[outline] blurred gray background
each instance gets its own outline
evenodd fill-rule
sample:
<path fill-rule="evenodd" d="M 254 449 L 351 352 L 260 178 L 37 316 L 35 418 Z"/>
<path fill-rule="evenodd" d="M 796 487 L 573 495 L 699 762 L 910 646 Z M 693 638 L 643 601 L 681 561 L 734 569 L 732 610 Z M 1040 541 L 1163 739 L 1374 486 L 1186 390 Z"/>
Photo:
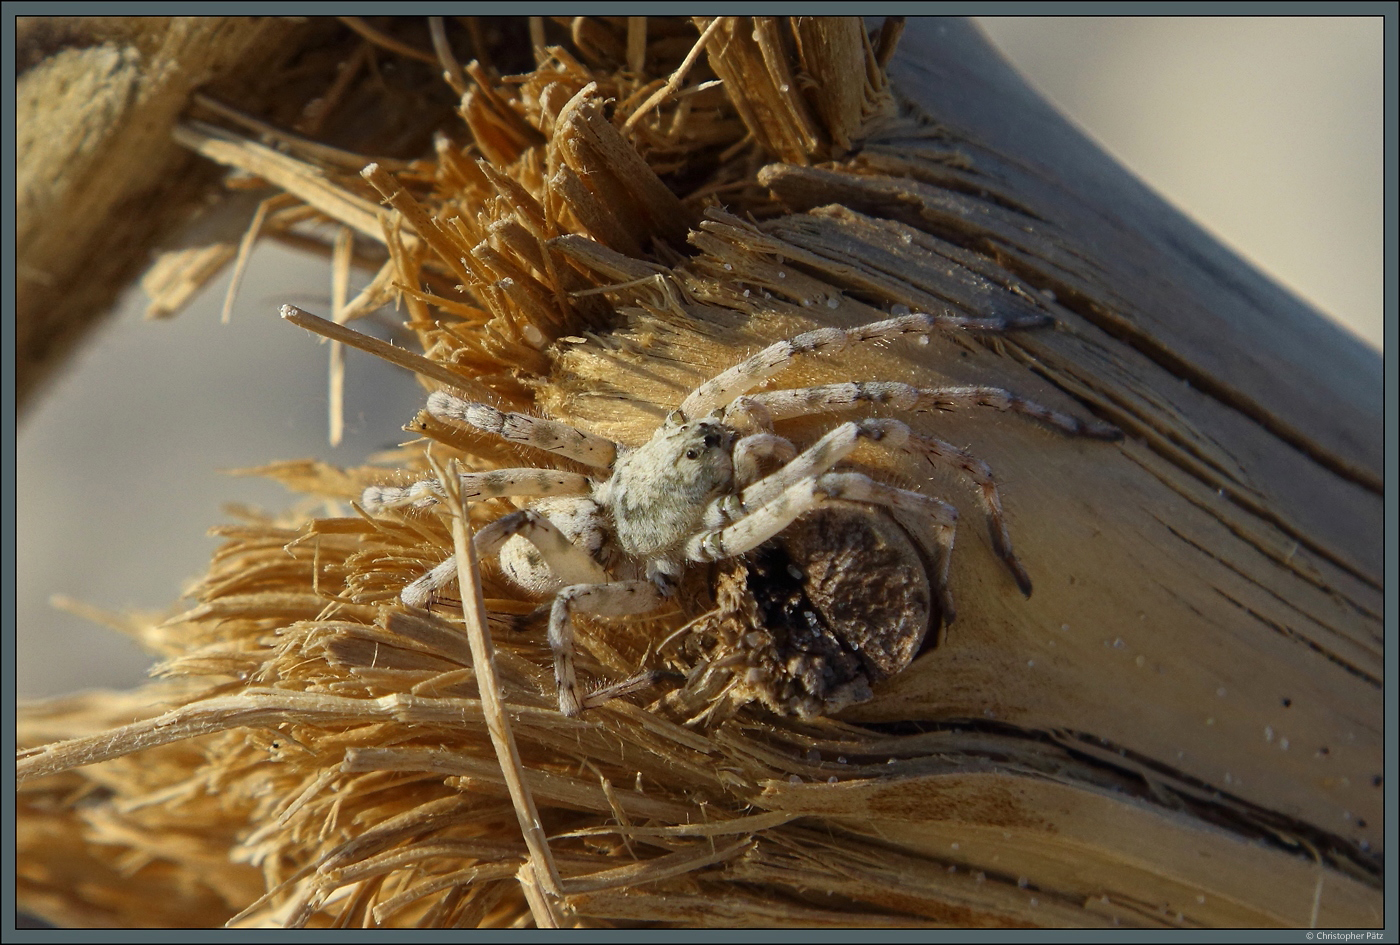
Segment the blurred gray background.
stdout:
<path fill-rule="evenodd" d="M 220 470 L 308 456 L 350 465 L 406 437 L 399 429 L 421 402 L 420 389 L 406 373 L 348 351 L 345 440 L 336 450 L 326 445 L 327 348 L 277 318 L 278 305 L 289 301 L 323 315 L 329 311 L 329 264 L 265 244 L 255 254 L 230 325 L 218 324 L 227 274 L 173 322 L 143 322 L 145 298 L 137 289 L 20 422 L 17 467 L 17 689 L 25 699 L 92 686 L 132 686 L 143 678 L 151 659 L 120 634 L 51 608 L 50 595 L 66 595 L 104 609 L 175 612 L 184 586 L 201 572 L 218 542 L 204 534 L 209 526 L 230 520 L 220 505 L 236 501 L 278 510 L 294 498 L 273 482 L 223 475 Z M 1242 256 L 1380 350 L 1382 342 L 1383 112 L 1383 20 L 1368 18 L 982 18 L 980 25 L 1030 82 L 1130 169 Z"/>

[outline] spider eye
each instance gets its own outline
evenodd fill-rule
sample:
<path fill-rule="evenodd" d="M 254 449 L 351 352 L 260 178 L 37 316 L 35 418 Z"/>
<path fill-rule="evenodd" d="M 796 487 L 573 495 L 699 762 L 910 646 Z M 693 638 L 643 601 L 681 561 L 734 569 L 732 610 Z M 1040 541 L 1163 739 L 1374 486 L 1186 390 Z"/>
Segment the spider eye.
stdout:
<path fill-rule="evenodd" d="M 699 450 L 693 447 L 687 450 L 685 454 L 687 459 L 696 459 L 699 455 Z"/>

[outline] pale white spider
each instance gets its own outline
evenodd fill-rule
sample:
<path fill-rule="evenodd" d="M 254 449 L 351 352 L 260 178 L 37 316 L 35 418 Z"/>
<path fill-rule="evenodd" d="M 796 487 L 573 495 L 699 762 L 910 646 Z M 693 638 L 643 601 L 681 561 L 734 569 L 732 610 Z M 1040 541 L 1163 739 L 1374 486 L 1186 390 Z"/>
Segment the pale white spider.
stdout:
<path fill-rule="evenodd" d="M 477 532 L 474 545 L 481 556 L 496 554 L 505 575 L 528 592 L 554 596 L 548 626 L 561 712 L 576 717 L 584 707 L 574 672 L 572 612 L 614 616 L 652 612 L 674 591 L 686 565 L 743 555 L 778 534 L 803 514 L 836 501 L 864 503 L 925 524 L 934 541 L 928 557 L 945 622 L 954 616 L 947 578 L 958 512 L 945 501 L 881 483 L 860 472 L 835 470 L 863 438 L 922 455 L 935 464 L 954 468 L 975 481 L 990 521 L 993 544 L 1025 594 L 1030 594 L 1030 578 L 1013 554 L 997 487 L 988 465 L 953 445 L 915 432 L 900 420 L 868 418 L 842 423 L 802 452 L 772 429 L 774 422 L 875 404 L 913 412 L 983 406 L 1026 414 L 1069 433 L 1112 439 L 1122 434 L 1097 420 L 1084 422 L 992 387 L 919 388 L 896 382 L 852 382 L 748 394 L 802 353 L 835 353 L 854 345 L 878 343 L 953 329 L 999 331 L 1043 325 L 1048 321 L 910 314 L 851 329 L 819 328 L 769 346 L 694 389 L 645 444 L 633 449 L 564 424 L 471 403 L 441 391 L 428 397 L 431 415 L 572 459 L 600 471 L 594 476 L 549 469 L 509 469 L 461 474 L 462 497 L 473 501 L 506 496 L 539 496 L 525 508 L 506 515 Z M 363 496 L 369 511 L 433 504 L 443 495 L 440 483 L 429 480 L 406 488 L 370 487 Z M 422 608 L 457 577 L 455 558 L 447 560 L 405 587 L 403 603 Z"/>

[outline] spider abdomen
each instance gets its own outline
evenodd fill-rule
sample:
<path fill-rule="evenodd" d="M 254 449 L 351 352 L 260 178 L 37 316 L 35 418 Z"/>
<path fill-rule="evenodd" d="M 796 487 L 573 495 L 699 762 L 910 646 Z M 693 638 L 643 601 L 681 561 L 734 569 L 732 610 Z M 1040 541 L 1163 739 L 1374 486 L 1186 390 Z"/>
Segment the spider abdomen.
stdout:
<path fill-rule="evenodd" d="M 925 554 L 908 532 L 885 513 L 852 505 L 823 508 L 798 520 L 777 537 L 727 566 L 720 576 L 717 607 L 705 626 L 714 643 L 707 657 L 712 662 L 733 662 L 738 682 L 731 698 L 761 702 L 777 713 L 810 718 L 873 699 L 872 685 L 900 672 L 925 648 L 927 631 L 942 619 L 931 585 Z"/>

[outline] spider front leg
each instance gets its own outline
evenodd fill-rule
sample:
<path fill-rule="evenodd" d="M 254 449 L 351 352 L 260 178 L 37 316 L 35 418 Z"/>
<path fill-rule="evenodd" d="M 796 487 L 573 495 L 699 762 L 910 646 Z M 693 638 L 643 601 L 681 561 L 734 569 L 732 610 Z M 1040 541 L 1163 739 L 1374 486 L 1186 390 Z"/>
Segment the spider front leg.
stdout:
<path fill-rule="evenodd" d="M 1067 433 L 1107 440 L 1123 439 L 1121 430 L 1096 420 L 1082 420 L 1051 409 L 1001 388 L 981 387 L 920 388 L 897 382 L 851 382 L 751 394 L 736 399 L 733 404 L 744 417 L 760 417 L 765 423 L 854 408 L 863 404 L 886 406 L 909 411 L 946 410 L 982 406 L 1032 417 Z M 935 464 L 959 470 L 975 482 L 990 524 L 994 551 L 1006 562 L 1023 594 L 1030 596 L 1033 587 L 1029 576 L 1013 551 L 997 484 L 988 464 L 945 441 L 912 433 L 904 424 L 887 420 L 902 431 L 886 428 L 883 433 L 896 432 L 899 441 L 891 440 L 890 445 L 908 445 Z M 847 424 L 835 429 L 801 457 L 811 468 L 791 467 L 778 471 L 789 482 L 818 468 L 829 468 L 855 446 Z M 744 504 L 761 503 L 782 485 L 781 478 L 770 483 L 765 479 L 743 493 Z M 882 431 L 876 427 L 867 435 L 880 439 Z"/>
<path fill-rule="evenodd" d="M 914 520 L 932 523 L 934 546 L 931 553 L 933 567 L 932 582 L 936 588 L 945 622 L 952 622 L 956 612 L 947 583 L 958 514 L 949 503 L 911 491 L 880 483 L 861 473 L 825 473 L 818 476 L 801 479 L 787 486 L 763 505 L 732 524 L 708 530 L 692 537 L 686 545 L 687 559 L 694 561 L 711 561 L 736 556 L 752 550 L 780 533 L 801 516 L 835 500 L 844 500 L 882 507 L 904 514 Z"/>
<path fill-rule="evenodd" d="M 466 401 L 441 390 L 428 396 L 427 411 L 437 419 L 470 427 L 500 436 L 506 440 L 557 454 L 596 468 L 605 469 L 612 466 L 619 450 L 618 443 L 562 423 L 517 413 L 508 413 L 487 405 Z"/>
<path fill-rule="evenodd" d="M 910 435 L 909 428 L 900 421 L 885 419 L 867 419 L 843 423 L 830 431 L 814 444 L 775 472 L 744 489 L 741 495 L 742 507 L 754 510 L 765 505 L 791 486 L 805 479 L 811 479 L 830 470 L 849 455 L 861 439 L 884 441 L 896 448 L 903 447 Z"/>
<path fill-rule="evenodd" d="M 742 488 L 761 479 L 763 465 L 769 461 L 788 463 L 797 455 L 797 450 L 789 440 L 772 433 L 755 433 L 741 438 L 735 443 L 732 455 L 735 485 Z"/>

